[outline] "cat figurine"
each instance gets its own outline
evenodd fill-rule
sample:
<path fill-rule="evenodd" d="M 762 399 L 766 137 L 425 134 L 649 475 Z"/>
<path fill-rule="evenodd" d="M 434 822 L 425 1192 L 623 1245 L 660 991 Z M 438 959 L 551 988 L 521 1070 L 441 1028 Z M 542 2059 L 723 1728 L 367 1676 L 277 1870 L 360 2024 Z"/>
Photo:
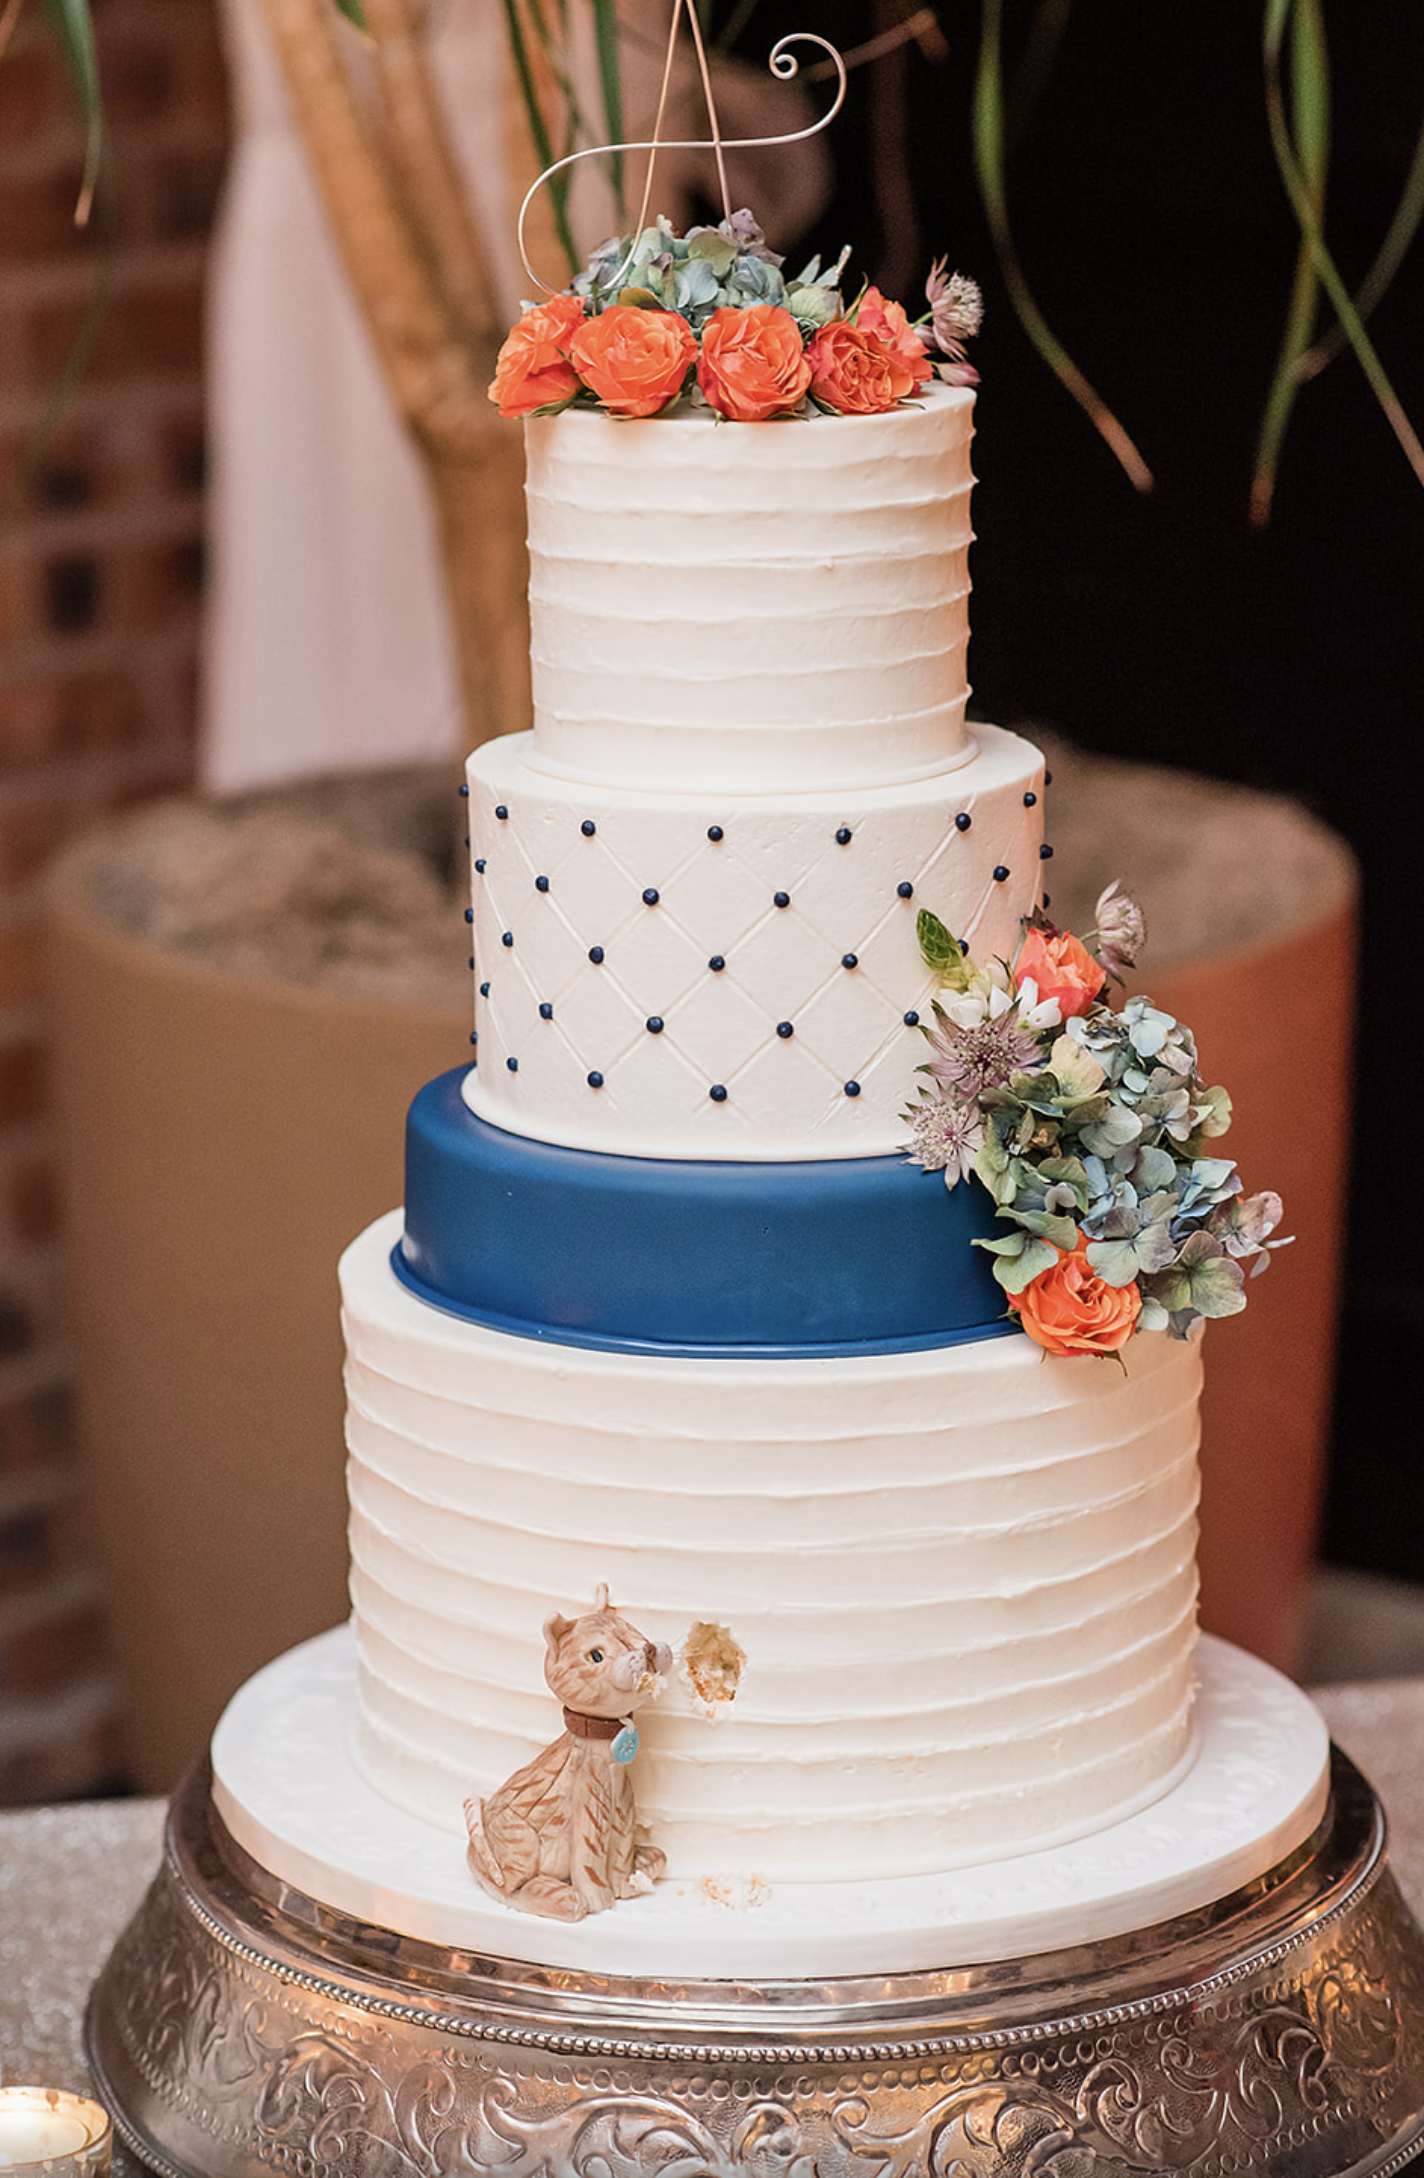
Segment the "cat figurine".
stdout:
<path fill-rule="evenodd" d="M 650 1889 L 665 1867 L 665 1855 L 638 1835 L 630 1763 L 639 1743 L 631 1712 L 657 1696 L 672 1661 L 668 1645 L 648 1640 L 610 1607 L 607 1586 L 599 1586 L 593 1612 L 571 1621 L 556 1612 L 544 1622 L 546 1683 L 563 1706 L 565 1733 L 491 1795 L 464 1803 L 472 1871 L 490 1893 L 521 1910 L 571 1922 Z"/>

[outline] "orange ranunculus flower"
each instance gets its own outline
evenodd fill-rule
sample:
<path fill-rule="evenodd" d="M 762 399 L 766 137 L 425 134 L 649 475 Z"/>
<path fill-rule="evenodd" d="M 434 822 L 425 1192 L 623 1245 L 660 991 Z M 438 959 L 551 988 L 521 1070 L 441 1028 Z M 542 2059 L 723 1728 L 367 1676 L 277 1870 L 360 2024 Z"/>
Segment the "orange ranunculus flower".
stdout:
<path fill-rule="evenodd" d="M 916 390 L 917 380 L 896 351 L 879 333 L 842 319 L 821 327 L 806 350 L 812 366 L 810 393 L 820 404 L 842 413 L 869 414 L 888 412 Z"/>
<path fill-rule="evenodd" d="M 1074 1252 L 1061 1254 L 1056 1262 L 1010 1299 L 1024 1330 L 1048 1352 L 1058 1355 L 1105 1355 L 1119 1350 L 1133 1334 L 1142 1303 L 1136 1283 L 1116 1288 L 1099 1277 L 1087 1262 L 1087 1237 L 1080 1233 Z"/>
<path fill-rule="evenodd" d="M 884 298 L 877 287 L 869 286 L 862 296 L 856 312 L 856 323 L 861 329 L 873 332 L 894 351 L 901 362 L 913 375 L 917 387 L 928 384 L 934 375 L 933 368 L 922 341 L 908 319 L 906 312 L 898 302 Z"/>
<path fill-rule="evenodd" d="M 581 324 L 568 351 L 581 379 L 610 413 L 626 417 L 649 417 L 668 405 L 680 392 L 697 354 L 697 341 L 686 321 L 675 312 L 615 304 Z"/>
<path fill-rule="evenodd" d="M 503 417 L 521 417 L 552 404 L 568 400 L 579 391 L 580 381 L 566 353 L 574 329 L 583 321 L 583 306 L 579 297 L 560 294 L 526 312 L 508 334 L 497 359 L 495 377 L 487 392 Z"/>
<path fill-rule="evenodd" d="M 761 422 L 793 412 L 801 403 L 811 379 L 811 368 L 795 318 L 784 307 L 761 303 L 745 308 L 721 307 L 704 324 L 697 380 L 710 406 L 727 419 L 738 422 Z"/>
<path fill-rule="evenodd" d="M 1098 961 L 1077 938 L 1068 933 L 1050 933 L 1033 926 L 1027 932 L 1013 970 L 1017 984 L 1031 977 L 1036 984 L 1039 1000 L 1057 999 L 1062 1020 L 1086 1014 L 1106 982 L 1106 973 Z"/>

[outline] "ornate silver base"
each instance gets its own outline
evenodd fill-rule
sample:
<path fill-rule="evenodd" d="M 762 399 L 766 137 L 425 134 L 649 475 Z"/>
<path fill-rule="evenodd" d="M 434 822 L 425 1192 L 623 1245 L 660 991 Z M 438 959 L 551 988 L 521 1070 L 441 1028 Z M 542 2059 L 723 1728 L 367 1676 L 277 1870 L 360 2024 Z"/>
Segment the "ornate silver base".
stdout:
<path fill-rule="evenodd" d="M 164 2178 L 252 2178 L 287 2169 L 305 2178 L 429 2178 L 496 2172 L 519 2178 L 1211 2178 L 1236 2170 L 1276 2178 L 1385 2178 L 1424 2147 L 1424 1943 L 1386 1868 L 1383 1816 L 1368 1784 L 1336 1754 L 1330 1811 L 1315 1838 L 1267 1877 L 1205 1910 L 1107 1944 L 993 1966 L 855 1980 L 745 1984 L 620 1981 L 443 1950 L 344 1918 L 266 1875 L 226 1834 L 201 1772 L 174 1799 L 165 1864 L 92 1994 L 87 2036 L 96 2082 L 125 2144 Z"/>

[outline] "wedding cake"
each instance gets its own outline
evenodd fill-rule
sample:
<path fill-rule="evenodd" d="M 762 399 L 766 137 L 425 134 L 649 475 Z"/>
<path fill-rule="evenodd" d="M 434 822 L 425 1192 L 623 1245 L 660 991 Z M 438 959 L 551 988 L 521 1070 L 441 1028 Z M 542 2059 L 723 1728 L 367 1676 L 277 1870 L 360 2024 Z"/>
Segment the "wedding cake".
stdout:
<path fill-rule="evenodd" d="M 1092 1923 L 1132 1927 L 1260 1873 L 1307 1836 L 1324 1806 L 1324 1737 L 1275 1675 L 1194 1636 L 1200 1314 L 1229 1314 L 1265 1227 L 1203 1140 L 1225 1129 L 1224 1098 L 1197 1082 L 1185 1031 L 1147 1007 L 1119 1029 L 1049 923 L 1042 758 L 1023 739 L 965 718 L 972 385 L 905 377 L 906 333 L 871 289 L 886 399 L 836 402 L 858 360 L 842 342 L 807 414 L 790 350 L 731 357 L 691 403 L 680 336 L 636 325 L 639 400 L 615 406 L 605 351 L 568 401 L 580 326 L 609 322 L 560 297 L 530 335 L 527 439 L 535 727 L 478 749 L 467 767 L 476 1058 L 420 1093 L 408 1121 L 406 1204 L 354 1242 L 341 1266 L 348 1365 L 353 1626 L 245 1689 L 214 1742 L 217 1803 L 234 1834 L 265 1866 L 388 1927 L 554 1964 L 729 1973 L 774 1956 L 787 1974 L 1009 1955 Z M 465 1818 L 559 1730 L 544 1676 L 545 1619 L 591 1611 L 599 1591 L 673 1666 L 639 1721 L 637 1816 L 667 1864 L 652 1892 L 557 1929 L 478 1889 L 465 1865 Z M 762 421 L 729 421 L 758 370 L 781 389 Z M 260 1752 L 274 1737 L 307 1750 L 275 1796 Z M 1035 1110 L 1021 1070 L 1050 1059 L 1055 1102 Z"/>

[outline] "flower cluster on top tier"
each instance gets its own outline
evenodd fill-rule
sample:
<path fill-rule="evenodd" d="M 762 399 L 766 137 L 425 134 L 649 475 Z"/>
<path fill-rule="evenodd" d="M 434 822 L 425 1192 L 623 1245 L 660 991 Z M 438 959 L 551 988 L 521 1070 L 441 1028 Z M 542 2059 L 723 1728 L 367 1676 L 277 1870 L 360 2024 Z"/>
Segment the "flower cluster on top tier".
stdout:
<path fill-rule="evenodd" d="M 838 288 L 848 252 L 824 272 L 814 257 L 798 276 L 786 278 L 751 214 L 743 210 L 715 227 L 696 227 L 680 238 L 662 218 L 631 242 L 615 239 L 601 246 L 569 291 L 526 310 L 501 349 L 489 395 L 506 417 L 557 413 L 574 402 L 622 417 L 651 417 L 689 393 L 729 421 L 761 422 L 804 413 L 808 403 L 831 413 L 888 412 L 938 377 L 958 385 L 978 382 L 962 346 L 978 329 L 983 308 L 975 283 L 937 263 L 927 281 L 928 311 L 913 325 L 902 307 L 869 285 L 848 305 Z"/>
<path fill-rule="evenodd" d="M 1114 884 L 1097 901 L 1097 928 L 1085 943 L 1033 914 L 1013 963 L 975 964 L 935 915 L 920 911 L 920 949 L 946 992 L 923 1027 L 931 1048 L 917 1102 L 903 1115 L 911 1127 L 910 1160 L 942 1172 L 949 1188 L 972 1175 L 987 1188 L 1012 1233 L 977 1243 L 995 1256 L 994 1271 L 1023 1329 L 1052 1354 L 1115 1354 L 1138 1329 L 1164 1329 L 1182 1338 L 1203 1318 L 1229 1316 L 1245 1307 L 1243 1263 L 1266 1268 L 1282 1206 L 1274 1192 L 1245 1197 L 1235 1163 L 1207 1151 L 1231 1124 L 1228 1093 L 1202 1082 L 1191 1032 L 1144 997 L 1129 998 L 1117 1012 L 1101 999 L 1105 984 L 1133 964 L 1145 934 L 1141 910 Z"/>

